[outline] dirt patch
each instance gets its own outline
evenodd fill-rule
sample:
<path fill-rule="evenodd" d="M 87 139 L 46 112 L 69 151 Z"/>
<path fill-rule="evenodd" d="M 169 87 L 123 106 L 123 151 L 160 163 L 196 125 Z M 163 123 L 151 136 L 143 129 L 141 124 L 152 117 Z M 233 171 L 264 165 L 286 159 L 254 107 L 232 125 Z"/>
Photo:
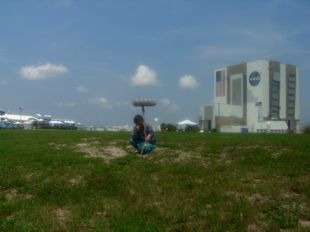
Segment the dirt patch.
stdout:
<path fill-rule="evenodd" d="M 48 143 L 49 146 L 51 146 L 57 150 L 59 150 L 67 146 L 66 144 L 60 144 L 52 143 Z"/>
<path fill-rule="evenodd" d="M 58 208 L 53 211 L 53 212 L 59 224 L 62 228 L 64 228 L 67 222 L 71 220 L 72 216 L 72 215 L 71 211 L 70 211 L 66 209 Z"/>
<path fill-rule="evenodd" d="M 87 158 L 88 157 L 97 158 L 102 156 L 102 151 L 99 149 L 86 143 L 79 143 L 81 144 L 77 144 L 76 146 L 79 152 L 85 153 Z"/>
<path fill-rule="evenodd" d="M 271 156 L 273 159 L 277 159 L 278 158 L 284 153 L 289 151 L 289 149 L 287 148 L 281 148 L 278 150 L 274 150 L 276 151 L 268 150 L 271 152 Z"/>
<path fill-rule="evenodd" d="M 259 193 L 254 193 L 256 194 L 252 194 L 252 195 L 247 197 L 248 201 L 253 204 L 260 203 L 264 203 L 268 201 L 269 199 L 267 197 L 263 196 Z"/>
<path fill-rule="evenodd" d="M 225 151 L 221 153 L 219 157 L 220 162 L 221 161 L 225 161 L 226 160 L 228 156 L 228 153 L 229 152 Z"/>
<path fill-rule="evenodd" d="M 22 197 L 27 200 L 34 198 L 33 197 L 33 195 L 29 194 L 23 194 Z"/>
<path fill-rule="evenodd" d="M 109 146 L 105 148 L 103 149 L 105 150 L 103 150 L 106 155 L 108 155 L 109 159 L 112 159 L 122 157 L 127 155 L 127 152 L 124 150 L 118 147 L 113 146 Z"/>
<path fill-rule="evenodd" d="M 238 149 L 243 150 L 250 150 L 259 148 L 263 148 L 263 146 L 255 145 L 250 145 L 240 144 L 240 147 L 239 145 Z"/>
<path fill-rule="evenodd" d="M 158 182 L 159 181 L 159 177 L 155 175 L 153 175 L 151 176 L 152 180 L 155 180 L 153 181 Z"/>
<path fill-rule="evenodd" d="M 80 140 L 86 142 L 91 141 L 97 141 L 97 138 L 95 137 L 92 137 L 88 138 L 83 138 Z"/>
<path fill-rule="evenodd" d="M 272 158 L 275 159 L 279 158 L 283 153 L 290 151 L 289 147 L 288 147 L 284 145 L 280 146 L 282 145 L 242 145 L 237 149 L 243 150 L 247 150 L 262 149 L 270 153 Z"/>
<path fill-rule="evenodd" d="M 306 228 L 310 228 L 310 221 L 304 220 L 299 220 L 299 225 L 302 227 Z"/>
<path fill-rule="evenodd" d="M 109 145 L 113 146 L 118 144 L 124 142 L 124 140 L 116 139 L 115 140 L 109 143 Z"/>
<path fill-rule="evenodd" d="M 226 196 L 231 197 L 235 199 L 245 198 L 248 202 L 255 205 L 258 204 L 263 204 L 270 201 L 271 200 L 267 197 L 269 196 L 264 196 L 259 193 L 256 193 L 249 195 L 242 192 L 239 192 L 231 190 L 232 191 L 227 191 L 225 194 Z"/>
<path fill-rule="evenodd" d="M 226 196 L 235 198 L 236 199 L 240 199 L 242 195 L 240 192 L 232 191 L 227 191 L 225 194 Z"/>
<path fill-rule="evenodd" d="M 73 178 L 72 177 L 69 181 L 69 183 L 71 186 L 75 186 L 81 184 L 83 181 L 83 177 L 81 176 L 77 176 Z"/>
<path fill-rule="evenodd" d="M 177 151 L 177 156 L 175 160 L 177 162 L 185 161 L 190 159 L 191 157 L 191 153 L 187 152 L 185 152 L 179 151 L 178 153 Z"/>
<path fill-rule="evenodd" d="M 280 193 L 279 197 L 282 198 L 288 199 L 295 198 L 299 196 L 300 195 L 294 192 L 288 191 L 286 192 L 284 192 Z"/>
<path fill-rule="evenodd" d="M 34 173 L 26 173 L 24 176 L 25 180 L 27 181 L 31 181 L 32 179 L 35 175 Z"/>
<path fill-rule="evenodd" d="M 163 147 L 158 147 L 156 146 L 154 150 L 155 151 L 159 153 L 166 152 L 170 149 Z"/>
<path fill-rule="evenodd" d="M 76 146 L 79 152 L 85 153 L 85 156 L 89 158 L 101 158 L 107 161 L 125 156 L 127 155 L 127 152 L 121 148 L 113 146 L 103 147 L 105 148 L 98 148 L 89 144 L 85 143 L 79 143 L 81 144 L 77 144 Z"/>
<path fill-rule="evenodd" d="M 6 200 L 10 201 L 11 200 L 15 199 L 17 196 L 17 190 L 15 189 L 10 189 L 10 191 L 9 189 L 5 195 Z"/>
<path fill-rule="evenodd" d="M 226 165 L 227 165 L 231 164 L 232 160 L 231 162 L 229 151 L 228 149 L 224 149 L 220 154 L 218 159 L 217 160 L 217 161 Z"/>
<path fill-rule="evenodd" d="M 247 228 L 247 231 L 250 232 L 258 232 L 262 231 L 256 224 L 252 223 L 253 224 L 249 224 Z"/>
<path fill-rule="evenodd" d="M 18 193 L 18 191 L 16 189 L 12 188 L 13 189 L 9 189 L 5 191 L 4 192 L 5 199 L 8 201 L 13 201 L 17 199 L 24 199 L 28 200 L 33 198 L 33 195 L 26 193 Z"/>

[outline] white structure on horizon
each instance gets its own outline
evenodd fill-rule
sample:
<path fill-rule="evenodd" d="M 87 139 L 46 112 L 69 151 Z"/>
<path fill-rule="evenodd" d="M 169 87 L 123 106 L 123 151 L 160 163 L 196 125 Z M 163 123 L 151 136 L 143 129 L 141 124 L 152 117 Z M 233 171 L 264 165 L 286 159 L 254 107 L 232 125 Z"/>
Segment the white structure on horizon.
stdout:
<path fill-rule="evenodd" d="M 300 89 L 299 88 L 299 70 L 295 65 L 283 64 L 276 61 L 262 60 L 224 67 L 214 71 L 214 98 L 213 105 L 209 105 L 204 107 L 202 118 L 203 124 L 205 128 L 210 129 L 215 128 L 220 131 L 225 132 L 276 132 L 280 133 L 290 131 L 299 132 L 300 115 L 299 102 Z"/>
<path fill-rule="evenodd" d="M 2 118 L 14 123 L 22 123 L 34 121 L 38 121 L 39 119 L 33 116 L 26 115 L 8 114 L 4 113 L 6 114 L 1 115 Z"/>
<path fill-rule="evenodd" d="M 81 126 L 81 123 L 78 123 L 72 120 L 66 119 L 52 119 L 52 115 L 46 115 L 36 114 L 36 116 L 27 115 L 19 114 L 12 114 L 6 113 L 2 110 L 1 109 L 0 117 L 0 121 L 4 122 L 8 122 L 20 127 L 21 128 L 25 128 L 29 129 L 32 128 L 32 123 L 36 121 L 39 122 L 43 122 L 48 124 L 53 127 L 56 126 L 62 125 L 71 126 Z"/>

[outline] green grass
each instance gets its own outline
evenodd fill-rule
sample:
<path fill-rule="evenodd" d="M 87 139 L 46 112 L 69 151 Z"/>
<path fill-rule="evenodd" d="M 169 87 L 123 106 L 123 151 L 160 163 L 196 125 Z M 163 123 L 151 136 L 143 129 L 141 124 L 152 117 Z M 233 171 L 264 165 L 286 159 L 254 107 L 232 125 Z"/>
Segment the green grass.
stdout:
<path fill-rule="evenodd" d="M 136 155 L 127 147 L 130 134 L 125 132 L 108 132 L 52 131 L 37 130 L 31 131 L 8 130 L 0 130 L 0 231 L 279 231 L 283 230 L 298 231 L 310 231 L 310 135 L 236 134 L 164 133 L 157 133 L 158 143 L 155 151 L 148 156 L 141 157 Z M 127 152 L 117 159 L 110 157 L 113 149 L 121 149 L 113 152 Z"/>

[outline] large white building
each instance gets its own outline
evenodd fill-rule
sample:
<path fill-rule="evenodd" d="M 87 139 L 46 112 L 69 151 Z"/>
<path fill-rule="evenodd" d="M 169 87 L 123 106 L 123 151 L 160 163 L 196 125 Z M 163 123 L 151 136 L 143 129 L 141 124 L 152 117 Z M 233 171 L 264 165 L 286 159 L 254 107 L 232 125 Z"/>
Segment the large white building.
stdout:
<path fill-rule="evenodd" d="M 278 133 L 290 131 L 299 132 L 299 121 L 300 117 L 299 112 L 299 70 L 295 65 L 283 64 L 276 61 L 262 60 L 224 67 L 214 71 L 214 98 L 213 105 L 205 106 L 202 118 L 204 127 L 207 129 L 215 128 L 220 131 L 225 132 L 278 132 Z"/>

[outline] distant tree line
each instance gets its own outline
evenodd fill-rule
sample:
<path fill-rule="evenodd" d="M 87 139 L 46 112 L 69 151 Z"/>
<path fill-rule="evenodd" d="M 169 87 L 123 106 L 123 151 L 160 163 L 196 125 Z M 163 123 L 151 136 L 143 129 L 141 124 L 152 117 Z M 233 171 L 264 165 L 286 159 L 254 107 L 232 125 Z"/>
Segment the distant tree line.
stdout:
<path fill-rule="evenodd" d="M 176 125 L 169 123 L 162 123 L 160 126 L 162 132 L 173 132 L 177 131 L 192 132 L 197 132 L 199 131 L 199 127 L 197 125 L 193 126 L 191 126 L 187 125 L 184 129 L 179 129 Z"/>
<path fill-rule="evenodd" d="M 308 125 L 304 127 L 303 133 L 308 134 L 310 134 L 310 125 Z"/>
<path fill-rule="evenodd" d="M 199 132 L 199 127 L 196 125 L 192 125 L 194 126 L 187 125 L 184 130 L 186 132 Z"/>
<path fill-rule="evenodd" d="M 160 127 L 162 132 L 166 131 L 171 132 L 177 131 L 177 126 L 173 124 L 167 123 L 161 123 Z"/>

